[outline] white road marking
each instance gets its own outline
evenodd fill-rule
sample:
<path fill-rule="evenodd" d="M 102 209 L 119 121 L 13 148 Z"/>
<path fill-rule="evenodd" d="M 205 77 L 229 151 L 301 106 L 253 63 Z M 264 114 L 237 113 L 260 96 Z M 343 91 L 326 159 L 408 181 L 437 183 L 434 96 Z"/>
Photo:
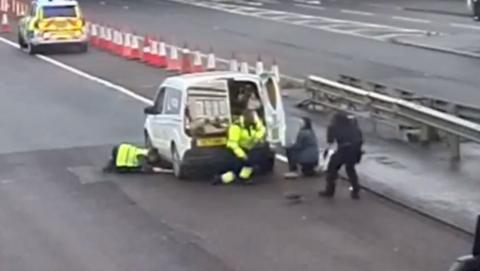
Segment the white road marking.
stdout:
<path fill-rule="evenodd" d="M 407 17 L 399 16 L 393 16 L 392 19 L 397 20 L 412 22 L 421 23 L 431 23 L 431 21 L 423 19 Z"/>
<path fill-rule="evenodd" d="M 295 6 L 308 9 L 323 10 L 325 10 L 325 8 L 323 7 L 312 6 L 303 4 L 294 4 Z"/>
<path fill-rule="evenodd" d="M 138 101 L 148 105 L 152 105 L 154 104 L 153 100 L 140 95 L 131 90 L 107 80 L 98 77 L 61 62 L 49 57 L 42 55 L 34 55 L 38 58 L 59 68 L 77 75 L 86 79 L 104 86 L 108 88 L 112 89 Z M 0 42 L 1 42 L 15 48 L 20 49 L 19 45 L 3 37 L 0 37 Z M 288 161 L 286 157 L 282 155 L 277 154 L 276 157 L 279 161 L 284 162 Z"/>
<path fill-rule="evenodd" d="M 357 15 L 366 16 L 372 16 L 375 14 L 368 12 L 353 10 L 343 9 L 342 8 L 341 13 Z"/>
<path fill-rule="evenodd" d="M 454 27 L 467 29 L 480 30 L 480 26 L 477 26 L 465 24 L 454 23 L 450 23 L 450 26 Z"/>

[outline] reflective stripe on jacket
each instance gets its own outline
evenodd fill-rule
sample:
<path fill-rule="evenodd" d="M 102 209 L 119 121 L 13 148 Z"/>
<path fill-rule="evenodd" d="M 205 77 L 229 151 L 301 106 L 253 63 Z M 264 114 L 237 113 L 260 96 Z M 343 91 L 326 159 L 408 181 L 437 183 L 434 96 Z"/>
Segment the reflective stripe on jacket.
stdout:
<path fill-rule="evenodd" d="M 141 166 L 139 162 L 138 157 L 140 155 L 146 156 L 148 152 L 148 150 L 147 149 L 139 148 L 133 145 L 129 144 L 121 144 L 118 148 L 116 159 L 116 167 L 137 167 Z"/>
<path fill-rule="evenodd" d="M 266 129 L 261 120 L 258 118 L 255 119 L 255 124 L 251 127 L 246 127 L 244 123 L 243 116 L 237 121 L 235 122 L 228 128 L 227 148 L 231 149 L 235 154 L 239 158 L 245 158 L 246 156 L 245 150 L 250 150 L 257 144 L 263 141 L 266 133 Z"/>

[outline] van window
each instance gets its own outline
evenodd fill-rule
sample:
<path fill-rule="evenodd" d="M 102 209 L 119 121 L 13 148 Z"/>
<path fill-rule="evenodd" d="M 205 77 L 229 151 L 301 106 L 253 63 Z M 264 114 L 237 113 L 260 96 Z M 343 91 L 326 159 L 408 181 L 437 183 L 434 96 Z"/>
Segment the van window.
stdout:
<path fill-rule="evenodd" d="M 165 94 L 166 90 L 165 88 L 160 88 L 158 92 L 155 99 L 155 103 L 154 105 L 158 113 L 163 113 L 163 107 L 165 98 Z"/>
<path fill-rule="evenodd" d="M 36 4 L 32 4 L 32 6 L 30 8 L 30 15 L 31 17 L 35 17 L 36 15 L 36 11 L 37 7 Z"/>
<path fill-rule="evenodd" d="M 176 115 L 180 114 L 182 92 L 176 89 L 168 88 L 166 90 L 166 98 L 165 109 L 164 113 L 167 114 L 172 115 Z"/>
<path fill-rule="evenodd" d="M 75 6 L 45 6 L 47 7 L 43 7 L 43 18 L 63 17 L 77 17 Z"/>

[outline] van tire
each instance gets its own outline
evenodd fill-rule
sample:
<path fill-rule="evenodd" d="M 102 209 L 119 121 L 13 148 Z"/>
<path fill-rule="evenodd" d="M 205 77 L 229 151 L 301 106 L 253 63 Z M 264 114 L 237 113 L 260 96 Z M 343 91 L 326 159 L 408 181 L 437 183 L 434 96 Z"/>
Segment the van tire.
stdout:
<path fill-rule="evenodd" d="M 28 53 L 28 54 L 33 55 L 37 54 L 37 46 L 30 44 L 32 43 L 27 43 L 26 45 L 26 49 Z"/>
<path fill-rule="evenodd" d="M 82 53 L 87 53 L 88 51 L 88 44 L 86 43 L 82 43 L 84 44 L 80 44 L 78 48 L 79 48 L 79 52 Z"/>
<path fill-rule="evenodd" d="M 144 132 L 144 143 L 146 148 L 150 150 L 152 148 L 154 148 L 149 135 L 147 131 L 145 129 Z M 160 157 L 161 161 L 159 162 L 158 166 L 165 169 L 173 169 L 172 164 L 163 157 Z M 158 152 L 157 153 L 158 155 Z"/>
<path fill-rule="evenodd" d="M 275 157 L 271 157 L 273 158 L 268 158 L 264 165 L 263 172 L 266 174 L 270 174 L 274 171 L 275 163 Z"/>
<path fill-rule="evenodd" d="M 174 176 L 179 179 L 183 180 L 187 178 L 186 173 L 185 166 L 182 165 L 182 160 L 181 162 L 180 157 L 175 145 L 176 144 L 172 144 L 171 151 L 171 158 L 173 169 Z"/>

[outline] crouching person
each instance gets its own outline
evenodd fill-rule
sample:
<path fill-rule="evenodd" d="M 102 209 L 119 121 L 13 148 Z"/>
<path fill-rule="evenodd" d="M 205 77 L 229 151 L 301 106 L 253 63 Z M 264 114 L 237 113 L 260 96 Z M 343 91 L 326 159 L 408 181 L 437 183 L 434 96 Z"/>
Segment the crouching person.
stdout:
<path fill-rule="evenodd" d="M 227 166 L 227 168 L 221 171 L 221 174 L 216 176 L 213 182 L 214 185 L 221 184 L 230 184 L 239 179 L 246 184 L 253 183 L 251 178 L 254 172 L 254 169 L 264 157 L 258 157 L 260 154 L 253 151 L 254 148 L 265 141 L 266 129 L 263 123 L 256 115 L 254 111 L 246 110 L 237 120 L 233 121 L 228 129 L 227 142 L 226 148 L 227 147 L 229 156 Z"/>
<path fill-rule="evenodd" d="M 156 149 L 147 149 L 136 146 L 132 144 L 123 143 L 118 145 L 113 148 L 111 153 L 111 157 L 108 163 L 104 168 L 103 171 L 107 173 L 115 172 L 116 173 L 153 173 L 158 171 L 161 169 L 157 166 L 160 164 L 161 160 Z"/>
<path fill-rule="evenodd" d="M 302 120 L 302 125 L 297 135 L 295 143 L 291 146 L 286 148 L 286 154 L 288 161 L 289 171 L 284 175 L 286 179 L 297 178 L 300 176 L 299 171 L 299 167 L 301 172 L 305 176 L 311 176 L 315 175 L 315 170 L 318 164 L 319 154 L 317 140 L 316 136 L 312 127 L 311 120 L 305 116 Z"/>

